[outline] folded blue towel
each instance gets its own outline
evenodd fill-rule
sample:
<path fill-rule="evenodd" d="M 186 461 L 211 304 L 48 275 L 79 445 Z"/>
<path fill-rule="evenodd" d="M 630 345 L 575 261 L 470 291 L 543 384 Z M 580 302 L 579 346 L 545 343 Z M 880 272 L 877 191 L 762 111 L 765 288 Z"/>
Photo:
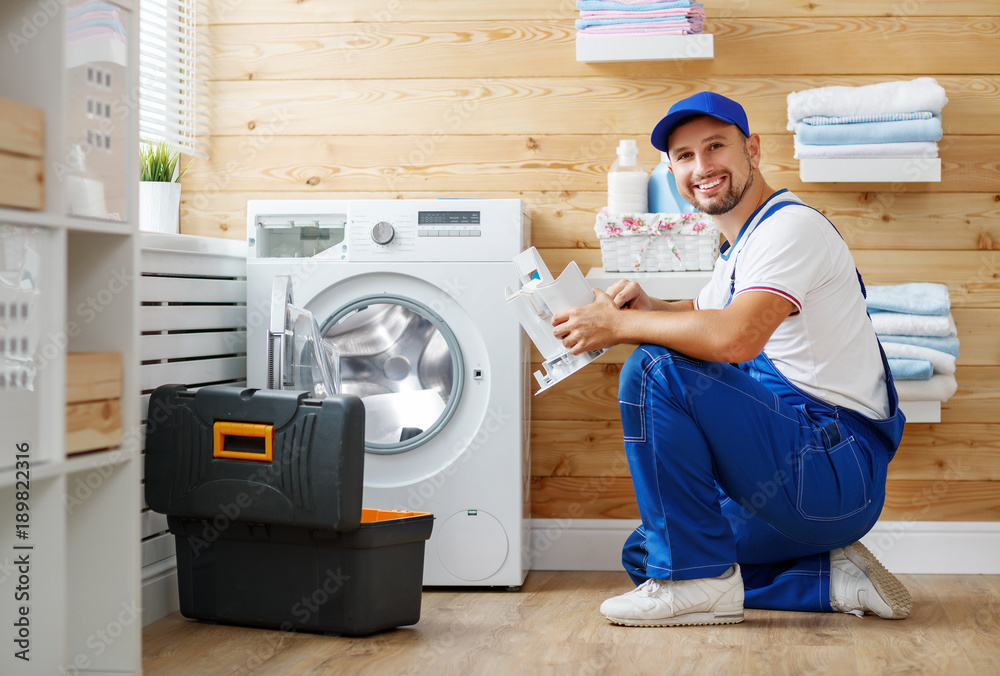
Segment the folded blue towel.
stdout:
<path fill-rule="evenodd" d="M 803 118 L 799 122 L 810 125 L 853 124 L 869 122 L 880 122 L 925 119 L 933 118 L 933 113 L 929 111 L 919 111 L 917 112 L 889 113 L 873 113 L 869 114 L 833 117 L 829 116 L 811 116 Z"/>
<path fill-rule="evenodd" d="M 947 315 L 950 310 L 950 299 L 947 285 L 932 283 L 909 283 L 900 285 L 876 286 L 867 286 L 867 306 L 869 312 L 895 312 L 922 315 Z"/>
<path fill-rule="evenodd" d="M 897 380 L 930 380 L 934 371 L 932 363 L 928 360 L 899 358 L 888 358 L 887 360 L 893 378 Z"/>
<path fill-rule="evenodd" d="M 107 18 L 96 18 L 94 19 L 87 19 L 71 27 L 67 31 L 67 37 L 71 37 L 88 30 L 98 28 L 106 28 L 122 36 L 126 35 L 124 27 L 121 21 L 117 19 Z M 102 39 L 105 39 L 102 35 Z"/>
<path fill-rule="evenodd" d="M 959 341 L 957 337 L 910 336 L 904 335 L 879 334 L 878 339 L 883 343 L 897 343 L 902 344 L 915 345 L 937 350 L 958 358 L 959 356 Z"/>
<path fill-rule="evenodd" d="M 631 4 L 606 0 L 578 0 L 577 5 L 577 10 L 608 10 L 631 11 L 659 10 L 692 7 L 703 7 L 701 3 L 684 0 L 677 0 L 665 2 L 651 2 L 640 4 Z"/>
<path fill-rule="evenodd" d="M 703 23 L 700 19 L 692 20 L 686 16 L 679 16 L 675 17 L 643 18 L 586 19 L 579 19 L 575 21 L 575 29 L 582 30 L 592 26 L 613 25 L 630 25 L 635 24 L 650 25 L 655 24 L 667 28 L 686 28 L 695 26 L 700 27 Z"/>
<path fill-rule="evenodd" d="M 943 137 L 940 117 L 933 117 L 925 120 L 909 120 L 886 122 L 873 122 L 837 125 L 811 125 L 799 123 L 795 124 L 795 133 L 800 142 L 809 145 L 831 145 L 912 142 L 937 142 Z"/>
<path fill-rule="evenodd" d="M 104 11 L 109 12 L 117 12 L 122 11 L 120 7 L 111 3 L 101 2 L 89 2 L 74 9 L 67 11 L 67 19 L 73 19 L 88 13 Z"/>

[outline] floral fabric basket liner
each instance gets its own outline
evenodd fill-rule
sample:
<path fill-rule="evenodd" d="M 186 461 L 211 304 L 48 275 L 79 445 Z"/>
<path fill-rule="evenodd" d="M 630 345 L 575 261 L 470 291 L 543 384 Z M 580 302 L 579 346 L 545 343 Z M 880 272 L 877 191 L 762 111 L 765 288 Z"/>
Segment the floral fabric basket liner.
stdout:
<path fill-rule="evenodd" d="M 632 264 L 633 270 L 648 269 L 644 264 L 644 256 L 654 245 L 659 246 L 664 244 L 679 264 L 683 264 L 681 255 L 671 237 L 697 237 L 704 248 L 711 252 L 710 257 L 713 264 L 718 252 L 719 230 L 710 217 L 700 213 L 674 213 L 610 214 L 605 206 L 598 213 L 595 225 L 595 232 L 602 242 L 602 254 L 607 254 L 606 244 L 624 238 L 634 242 L 631 238 L 641 237 L 642 239 Z M 607 265 L 609 256 L 605 255 L 606 270 L 621 269 L 619 265 Z M 687 269 L 696 269 L 710 267 L 689 265 Z"/>

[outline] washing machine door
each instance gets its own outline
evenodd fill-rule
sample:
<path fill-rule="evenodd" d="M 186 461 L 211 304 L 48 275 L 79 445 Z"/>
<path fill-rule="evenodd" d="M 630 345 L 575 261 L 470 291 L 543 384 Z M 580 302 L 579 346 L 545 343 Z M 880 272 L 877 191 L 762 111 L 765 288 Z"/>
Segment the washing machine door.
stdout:
<path fill-rule="evenodd" d="M 430 440 L 448 424 L 460 400 L 465 379 L 461 348 L 453 332 L 437 313 L 419 301 L 397 295 L 372 295 L 356 299 L 329 317 L 321 328 L 322 336 L 339 350 L 340 358 L 342 392 L 360 397 L 365 405 L 366 450 L 375 453 L 389 454 L 409 451 Z"/>
<path fill-rule="evenodd" d="M 277 274 L 273 281 L 267 342 L 267 389 L 306 391 L 314 398 L 322 399 L 332 394 L 341 392 L 339 377 L 339 357 L 335 347 L 320 337 L 320 329 L 312 313 L 293 304 L 291 276 Z"/>

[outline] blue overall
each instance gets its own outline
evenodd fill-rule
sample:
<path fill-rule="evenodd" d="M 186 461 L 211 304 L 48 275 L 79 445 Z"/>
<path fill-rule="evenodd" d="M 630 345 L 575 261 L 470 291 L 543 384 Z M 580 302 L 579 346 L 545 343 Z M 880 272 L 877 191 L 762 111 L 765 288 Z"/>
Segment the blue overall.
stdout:
<path fill-rule="evenodd" d="M 745 606 L 751 608 L 829 612 L 829 551 L 855 542 L 874 526 L 884 503 L 887 466 L 898 446 L 905 422 L 884 353 L 882 359 L 889 399 L 889 418 L 874 421 L 848 408 L 831 405 L 801 390 L 784 377 L 764 353 L 739 365 L 702 361 L 661 346 L 641 345 L 626 362 L 620 375 L 619 401 L 627 456 L 642 522 L 623 547 L 623 566 L 637 585 L 649 578 L 682 580 L 718 576 L 735 562 L 740 563 L 745 589 Z M 781 201 L 764 214 L 758 227 L 776 210 L 794 203 Z"/>

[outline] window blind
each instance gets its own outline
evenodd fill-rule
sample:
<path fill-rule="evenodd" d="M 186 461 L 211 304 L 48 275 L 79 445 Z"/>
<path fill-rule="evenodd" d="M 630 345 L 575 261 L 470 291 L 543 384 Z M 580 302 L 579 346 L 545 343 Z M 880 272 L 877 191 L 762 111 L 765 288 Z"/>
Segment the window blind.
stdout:
<path fill-rule="evenodd" d="M 189 155 L 207 158 L 208 125 L 207 46 L 204 36 L 204 14 L 199 10 L 203 0 L 140 0 L 139 116 L 141 140 L 149 141 L 163 140 Z"/>

